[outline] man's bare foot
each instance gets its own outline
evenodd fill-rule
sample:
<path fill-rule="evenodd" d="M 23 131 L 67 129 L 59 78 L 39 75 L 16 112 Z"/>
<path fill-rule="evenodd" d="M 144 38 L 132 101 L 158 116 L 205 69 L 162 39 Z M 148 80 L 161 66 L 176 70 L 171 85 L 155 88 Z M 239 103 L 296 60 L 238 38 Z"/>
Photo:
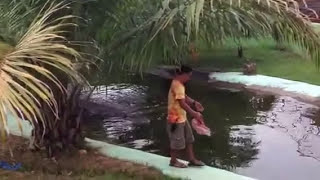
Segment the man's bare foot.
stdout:
<path fill-rule="evenodd" d="M 170 166 L 178 168 L 187 168 L 188 166 L 187 165 L 183 163 L 178 161 L 173 161 L 175 162 L 170 161 Z"/>
<path fill-rule="evenodd" d="M 187 165 L 192 166 L 205 166 L 205 164 L 201 161 L 194 159 L 196 160 L 189 161 L 189 164 Z"/>

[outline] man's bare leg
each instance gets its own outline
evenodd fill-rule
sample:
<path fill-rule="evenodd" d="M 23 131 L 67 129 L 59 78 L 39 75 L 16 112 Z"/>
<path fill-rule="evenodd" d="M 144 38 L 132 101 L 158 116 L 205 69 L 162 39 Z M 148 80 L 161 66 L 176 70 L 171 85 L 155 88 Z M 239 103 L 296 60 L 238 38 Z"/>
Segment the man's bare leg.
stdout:
<path fill-rule="evenodd" d="M 192 162 L 196 160 L 195 155 L 194 157 L 193 144 L 187 144 L 186 146 L 186 150 L 188 158 L 189 161 Z"/>
<path fill-rule="evenodd" d="M 190 164 L 189 162 L 190 165 L 200 166 L 204 166 L 205 164 L 202 162 L 196 159 L 194 153 L 193 148 L 193 144 L 187 144 L 186 149 L 186 150 Z"/>
<path fill-rule="evenodd" d="M 171 149 L 170 152 L 171 158 L 170 162 L 170 166 L 173 166 L 179 168 L 185 168 L 188 166 L 183 163 L 178 161 L 177 157 L 179 153 L 179 150 L 175 150 Z"/>

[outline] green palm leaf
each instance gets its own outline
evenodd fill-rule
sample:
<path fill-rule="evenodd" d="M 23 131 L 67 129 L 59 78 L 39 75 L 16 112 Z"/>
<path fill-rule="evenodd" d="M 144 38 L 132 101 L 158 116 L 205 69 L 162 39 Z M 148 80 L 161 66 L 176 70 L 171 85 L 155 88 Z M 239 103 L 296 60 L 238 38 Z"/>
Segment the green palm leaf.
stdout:
<path fill-rule="evenodd" d="M 290 0 L 162 0 L 163 3 L 159 9 L 156 3 L 152 2 L 144 2 L 149 9 L 137 8 L 138 14 L 145 14 L 151 11 L 157 12 L 154 15 L 150 14 L 146 21 L 135 27 L 123 29 L 116 36 L 119 38 L 114 40 L 108 51 L 115 56 L 111 59 L 122 59 L 121 62 L 129 66 L 129 68 L 141 70 L 151 64 L 151 56 L 154 63 L 177 63 L 184 59 L 188 53 L 188 46 L 191 42 L 204 43 L 210 47 L 222 42 L 229 38 L 240 39 L 244 37 L 249 37 L 258 38 L 271 36 L 281 42 L 294 43 L 304 49 L 318 64 L 320 61 L 320 43 L 318 34 L 313 30 L 307 16 L 302 13 L 299 9 L 299 5 L 296 1 Z M 122 19 L 122 24 L 128 25 L 124 12 L 114 12 L 114 15 Z M 150 3 L 154 3 L 154 6 L 150 6 Z M 121 46 L 123 48 L 114 48 Z"/>

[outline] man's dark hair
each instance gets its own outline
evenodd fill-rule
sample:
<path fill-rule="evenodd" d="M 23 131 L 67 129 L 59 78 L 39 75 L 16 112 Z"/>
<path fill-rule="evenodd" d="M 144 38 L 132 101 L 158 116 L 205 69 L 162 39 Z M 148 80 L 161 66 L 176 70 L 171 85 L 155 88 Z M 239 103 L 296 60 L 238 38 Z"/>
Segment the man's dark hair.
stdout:
<path fill-rule="evenodd" d="M 176 74 L 180 75 L 185 74 L 187 74 L 193 71 L 194 70 L 190 67 L 185 65 L 181 65 L 179 69 L 178 67 L 176 70 Z"/>

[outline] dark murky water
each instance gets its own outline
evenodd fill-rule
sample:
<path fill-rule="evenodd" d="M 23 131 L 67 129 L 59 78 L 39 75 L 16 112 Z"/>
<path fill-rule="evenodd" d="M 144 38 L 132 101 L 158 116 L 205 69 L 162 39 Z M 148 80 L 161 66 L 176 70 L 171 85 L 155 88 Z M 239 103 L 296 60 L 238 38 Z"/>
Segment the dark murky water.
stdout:
<path fill-rule="evenodd" d="M 212 137 L 196 136 L 195 146 L 197 155 L 210 166 L 222 168 L 244 175 L 264 180 L 298 180 L 303 179 L 316 180 L 320 179 L 320 110 L 315 106 L 301 102 L 289 97 L 280 97 L 268 96 L 260 97 L 240 92 L 234 92 L 218 90 L 205 85 L 189 83 L 187 92 L 190 96 L 201 101 L 206 108 L 204 115 L 207 124 L 215 133 Z M 87 122 L 88 136 L 94 139 L 111 142 L 125 146 L 167 156 L 168 152 L 168 142 L 165 129 L 166 115 L 167 92 L 170 82 L 156 77 L 149 77 L 141 82 L 137 81 L 133 83 L 121 84 L 114 84 L 107 87 L 108 92 L 103 85 L 93 94 L 93 100 L 98 103 L 113 102 L 120 105 L 120 109 L 124 111 L 124 115 L 108 118 L 96 118 Z"/>

